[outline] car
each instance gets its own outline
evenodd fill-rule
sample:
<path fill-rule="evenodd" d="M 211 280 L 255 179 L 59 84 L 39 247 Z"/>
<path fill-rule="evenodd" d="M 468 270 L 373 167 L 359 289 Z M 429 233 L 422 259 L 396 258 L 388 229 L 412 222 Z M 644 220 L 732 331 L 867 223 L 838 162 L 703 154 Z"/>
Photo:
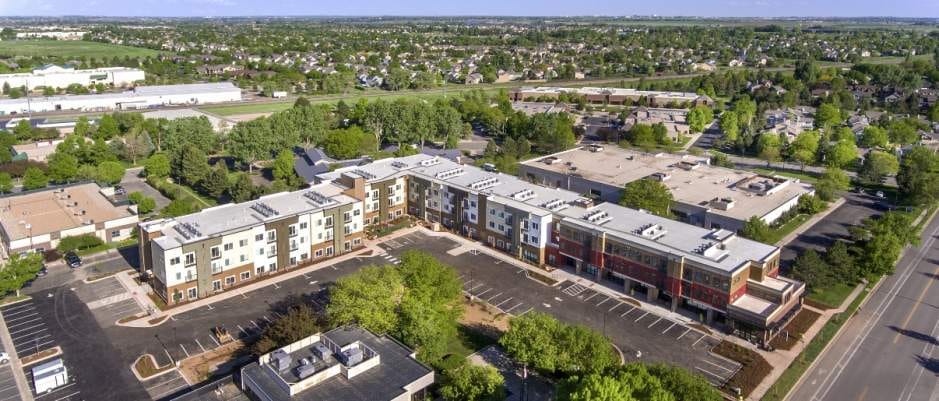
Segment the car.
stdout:
<path fill-rule="evenodd" d="M 82 261 L 80 257 L 74 252 L 69 251 L 64 255 L 64 259 L 67 265 L 72 268 L 77 268 L 82 265 Z"/>
<path fill-rule="evenodd" d="M 881 198 L 885 198 L 885 195 L 883 191 L 877 191 L 875 194 L 876 197 Z"/>
<path fill-rule="evenodd" d="M 46 275 L 47 275 L 48 272 L 46 267 L 44 266 L 42 266 L 40 270 L 37 273 L 37 277 L 42 277 Z"/>
<path fill-rule="evenodd" d="M 5 364 L 10 362 L 10 360 L 9 355 L 5 352 L 0 352 L 0 364 Z"/>
<path fill-rule="evenodd" d="M 125 195 L 126 193 L 126 189 L 125 189 L 121 186 L 117 185 L 119 186 L 115 186 L 114 189 L 116 195 Z"/>

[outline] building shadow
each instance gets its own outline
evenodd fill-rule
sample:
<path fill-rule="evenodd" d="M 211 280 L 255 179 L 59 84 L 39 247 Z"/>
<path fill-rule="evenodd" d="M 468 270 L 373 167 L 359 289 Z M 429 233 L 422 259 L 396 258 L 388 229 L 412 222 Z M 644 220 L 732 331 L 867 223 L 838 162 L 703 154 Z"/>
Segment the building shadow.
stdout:
<path fill-rule="evenodd" d="M 918 332 L 914 330 L 910 330 L 901 328 L 890 324 L 889 328 L 894 331 L 905 336 L 921 341 L 923 341 L 935 345 L 939 345 L 939 340 L 932 336 L 927 334 Z"/>
<path fill-rule="evenodd" d="M 921 272 L 921 274 L 929 278 L 935 279 L 939 279 L 939 274 L 937 274 L 926 272 Z M 939 259 L 928 259 L 927 261 L 933 264 L 935 264 L 939 265 Z"/>
<path fill-rule="evenodd" d="M 916 355 L 915 357 L 918 363 L 922 365 L 926 369 L 935 375 L 939 376 L 939 358 L 935 358 L 927 356 L 921 355 Z"/>

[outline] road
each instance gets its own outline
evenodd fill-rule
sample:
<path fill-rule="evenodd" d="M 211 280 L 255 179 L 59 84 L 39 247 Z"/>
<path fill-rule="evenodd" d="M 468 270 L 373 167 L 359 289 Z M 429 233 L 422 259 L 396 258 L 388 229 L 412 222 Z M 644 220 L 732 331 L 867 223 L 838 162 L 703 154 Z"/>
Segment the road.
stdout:
<path fill-rule="evenodd" d="M 787 398 L 792 401 L 939 401 L 939 356 L 936 351 L 939 327 L 939 264 L 939 220 L 935 219 L 925 228 L 921 246 L 909 248 L 898 264 L 894 274 L 884 279 L 880 286 L 870 295 L 865 306 L 844 326 L 841 333 Z"/>

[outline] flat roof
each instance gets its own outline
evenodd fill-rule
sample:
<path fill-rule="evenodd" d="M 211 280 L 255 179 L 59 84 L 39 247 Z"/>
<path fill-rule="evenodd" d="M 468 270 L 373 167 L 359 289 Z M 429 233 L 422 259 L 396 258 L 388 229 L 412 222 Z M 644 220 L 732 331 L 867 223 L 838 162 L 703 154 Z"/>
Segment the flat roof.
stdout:
<path fill-rule="evenodd" d="M 149 96 L 160 96 L 194 94 L 217 93 L 222 93 L 236 91 L 240 93 L 240 89 L 231 83 L 227 82 L 191 84 L 168 85 L 152 86 L 140 86 L 133 89 L 117 93 L 88 94 L 84 95 L 64 95 L 36 97 L 12 99 L 0 99 L 0 104 L 21 104 L 31 101 L 35 102 L 76 101 L 111 99 L 121 100 Z"/>
<path fill-rule="evenodd" d="M 615 96 L 634 96 L 661 97 L 687 100 L 691 101 L 702 97 L 707 98 L 707 96 L 691 92 L 659 91 L 652 91 L 640 90 L 632 88 L 612 88 L 590 87 L 575 88 L 559 87 L 523 87 L 516 90 L 518 92 L 527 93 L 557 94 L 562 92 L 573 93 L 584 95 L 607 94 Z"/>
<path fill-rule="evenodd" d="M 747 189 L 750 180 L 758 180 L 761 175 L 752 172 L 709 165 L 707 158 L 687 155 L 652 154 L 624 149 L 614 145 L 606 145 L 602 150 L 595 152 L 582 148 L 574 149 L 522 162 L 526 166 L 562 174 L 567 174 L 618 187 L 622 187 L 628 183 L 660 173 L 668 174 L 669 178 L 662 182 L 670 189 L 675 201 L 689 205 L 709 208 L 710 213 L 726 216 L 742 221 L 754 216 L 763 217 L 793 199 L 814 191 L 810 185 L 786 178 L 786 184 L 771 193 L 761 195 Z M 729 198 L 734 201 L 733 207 L 723 210 L 708 206 L 713 199 Z M 551 164 L 544 162 L 553 157 Z"/>
<path fill-rule="evenodd" d="M 15 240 L 62 231 L 90 224 L 101 223 L 134 215 L 126 206 L 115 206 L 99 191 L 100 187 L 93 183 L 83 184 L 0 198 L 0 223 L 9 240 Z"/>
<path fill-rule="evenodd" d="M 197 242 L 208 238 L 248 229 L 268 221 L 274 221 L 291 216 L 332 208 L 357 202 L 355 198 L 342 194 L 344 188 L 331 184 L 323 184 L 297 191 L 276 193 L 243 203 L 232 203 L 205 209 L 199 212 L 166 220 L 158 220 L 151 223 L 145 223 L 141 226 L 145 229 L 151 224 L 159 225 L 164 235 L 153 240 L 163 249 L 175 248 L 187 243 Z M 332 200 L 331 204 L 321 205 L 304 195 L 311 192 L 316 192 Z M 194 229 L 195 234 L 184 234 L 174 227 L 186 224 Z M 274 212 L 266 216 L 256 209 L 258 204 L 264 205 Z"/>
<path fill-rule="evenodd" d="M 753 314 L 765 319 L 767 319 L 778 309 L 779 305 L 770 301 L 748 294 L 743 294 L 730 305 L 734 307 Z"/>
<path fill-rule="evenodd" d="M 278 385 L 279 377 L 269 365 L 260 365 L 256 362 L 245 367 L 241 372 L 263 388 L 266 393 L 277 401 L 297 400 L 302 401 L 324 400 L 339 401 L 371 401 L 392 400 L 404 393 L 405 387 L 433 372 L 430 368 L 413 358 L 413 351 L 386 335 L 378 336 L 366 330 L 351 326 L 344 326 L 332 330 L 321 335 L 341 347 L 357 342 L 361 343 L 380 356 L 380 363 L 351 378 L 346 378 L 345 374 L 337 374 L 291 397 L 283 386 Z M 305 357 L 311 354 L 309 347 L 304 347 L 290 354 L 294 360 Z"/>

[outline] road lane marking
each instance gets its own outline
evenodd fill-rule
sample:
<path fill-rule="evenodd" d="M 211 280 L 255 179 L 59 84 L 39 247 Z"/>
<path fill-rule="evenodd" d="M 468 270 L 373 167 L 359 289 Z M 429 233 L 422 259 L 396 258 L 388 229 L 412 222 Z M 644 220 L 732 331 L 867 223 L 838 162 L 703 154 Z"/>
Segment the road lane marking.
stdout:
<path fill-rule="evenodd" d="M 913 316 L 925 297 L 928 291 L 936 280 L 929 280 L 929 281 L 915 301 L 913 306 L 900 327 L 899 326 L 900 330 L 898 330 L 892 342 L 893 344 L 897 344 L 903 331 L 905 331 L 912 317 Z M 937 277 L 939 274 L 939 268 L 937 268 L 932 276 Z"/>

